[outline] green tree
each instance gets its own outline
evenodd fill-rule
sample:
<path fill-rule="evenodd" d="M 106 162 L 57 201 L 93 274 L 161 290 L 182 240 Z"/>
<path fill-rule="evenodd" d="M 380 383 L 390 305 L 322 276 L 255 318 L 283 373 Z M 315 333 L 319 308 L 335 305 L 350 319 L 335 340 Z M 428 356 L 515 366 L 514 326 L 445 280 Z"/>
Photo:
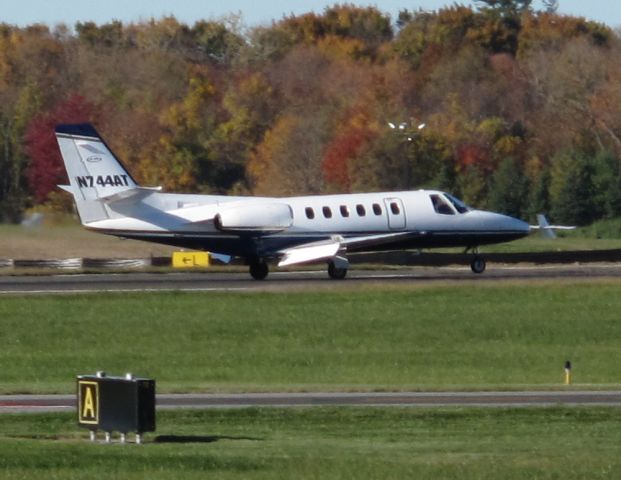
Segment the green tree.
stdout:
<path fill-rule="evenodd" d="M 523 13 L 529 11 L 531 8 L 532 0 L 476 0 L 476 3 L 480 5 L 480 7 L 483 12 L 498 15 L 504 18 L 514 18 L 518 17 Z"/>
<path fill-rule="evenodd" d="M 538 170 L 537 174 L 531 182 L 528 197 L 528 204 L 527 217 L 532 218 L 539 214 L 549 214 L 550 210 L 550 199 L 549 195 L 550 181 L 550 173 L 548 168 L 543 167 Z"/>
<path fill-rule="evenodd" d="M 619 163 L 619 158 L 608 151 L 604 150 L 598 152 L 593 160 L 594 166 L 593 178 L 594 190 L 594 205 L 598 216 L 609 218 L 621 215 L 621 169 Z"/>
<path fill-rule="evenodd" d="M 30 120 L 39 107 L 41 100 L 39 89 L 34 84 L 26 84 L 17 92 L 15 97 L 3 104 L 0 111 L 0 173 L 0 219 L 14 223 L 20 222 L 23 211 L 29 202 L 25 176 L 28 160 L 23 144 L 23 137 Z"/>
<path fill-rule="evenodd" d="M 593 221 L 597 216 L 595 205 L 595 187 L 593 183 L 593 177 L 594 171 L 592 163 L 584 152 L 574 150 L 558 153 L 552 160 L 550 192 L 551 215 L 556 222 L 579 225 L 585 225 Z"/>
<path fill-rule="evenodd" d="M 464 202 L 477 208 L 487 208 L 487 188 L 486 176 L 482 169 L 476 165 L 470 165 L 461 170 L 458 177 L 457 184 L 459 191 L 457 194 L 461 196 Z"/>
<path fill-rule="evenodd" d="M 509 157 L 500 162 L 499 166 L 493 174 L 491 180 L 488 205 L 492 210 L 501 212 L 514 217 L 523 217 L 526 208 L 528 189 L 528 182 L 519 164 L 513 158 Z"/>

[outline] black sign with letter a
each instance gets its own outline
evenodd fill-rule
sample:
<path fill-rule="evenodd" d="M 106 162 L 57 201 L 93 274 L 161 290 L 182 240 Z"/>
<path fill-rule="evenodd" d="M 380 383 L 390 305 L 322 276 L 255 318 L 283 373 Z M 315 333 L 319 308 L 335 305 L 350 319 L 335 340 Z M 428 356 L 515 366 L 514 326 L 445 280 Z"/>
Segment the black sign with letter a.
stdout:
<path fill-rule="evenodd" d="M 88 425 L 99 425 L 99 383 L 94 381 L 78 380 L 78 423 Z"/>

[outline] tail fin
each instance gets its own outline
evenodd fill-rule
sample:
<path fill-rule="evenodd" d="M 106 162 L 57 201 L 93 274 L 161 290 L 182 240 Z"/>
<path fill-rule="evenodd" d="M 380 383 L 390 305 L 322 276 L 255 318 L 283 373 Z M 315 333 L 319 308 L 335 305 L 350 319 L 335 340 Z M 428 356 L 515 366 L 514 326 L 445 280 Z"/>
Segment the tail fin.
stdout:
<path fill-rule="evenodd" d="M 139 189 L 135 181 L 108 147 L 91 124 L 76 124 L 72 125 L 58 125 L 55 130 L 57 140 L 69 179 L 70 185 L 61 187 L 73 195 L 81 219 L 83 224 L 110 218 L 110 213 L 105 203 L 107 199 L 130 197 L 132 192 Z"/>
<path fill-rule="evenodd" d="M 550 225 L 545 215 L 541 214 L 537 214 L 536 217 L 538 222 L 539 228 L 540 228 L 543 235 L 548 238 L 556 238 L 556 234 L 552 228 L 550 228 Z"/>

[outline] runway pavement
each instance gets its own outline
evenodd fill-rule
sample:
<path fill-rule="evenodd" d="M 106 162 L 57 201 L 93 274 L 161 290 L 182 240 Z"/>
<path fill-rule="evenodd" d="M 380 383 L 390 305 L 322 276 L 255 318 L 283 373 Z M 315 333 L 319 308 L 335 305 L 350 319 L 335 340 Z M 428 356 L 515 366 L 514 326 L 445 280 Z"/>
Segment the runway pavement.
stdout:
<path fill-rule="evenodd" d="M 220 408 L 270 407 L 362 406 L 437 407 L 541 407 L 558 405 L 569 406 L 604 406 L 621 407 L 621 391 L 518 391 L 514 392 L 427 392 L 363 393 L 257 393 L 235 394 L 165 394 L 157 396 L 157 409 L 197 409 Z M 0 413 L 75 411 L 76 399 L 75 395 L 0 395 Z"/>
<path fill-rule="evenodd" d="M 468 267 L 416 267 L 404 269 L 384 270 L 351 269 L 344 281 L 330 280 L 324 270 L 294 271 L 273 271 L 265 281 L 254 281 L 246 272 L 227 272 L 127 273 L 75 274 L 0 276 L 0 295 L 13 294 L 48 294 L 71 293 L 111 292 L 192 291 L 306 291 L 310 289 L 329 290 L 354 288 L 358 286 L 378 284 L 416 284 L 440 282 L 493 282 L 515 280 L 554 279 L 586 279 L 621 278 L 621 263 L 606 264 L 536 265 L 514 266 L 490 265 L 484 275 L 473 274 Z"/>

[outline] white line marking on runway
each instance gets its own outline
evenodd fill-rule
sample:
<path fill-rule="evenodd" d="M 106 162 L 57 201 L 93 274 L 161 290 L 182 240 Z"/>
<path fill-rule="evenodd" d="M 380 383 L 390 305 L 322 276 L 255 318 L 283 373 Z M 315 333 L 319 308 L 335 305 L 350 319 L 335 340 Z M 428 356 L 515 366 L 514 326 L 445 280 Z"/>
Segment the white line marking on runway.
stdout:
<path fill-rule="evenodd" d="M 245 287 L 225 287 L 221 288 L 215 287 L 208 287 L 204 288 L 144 288 L 122 289 L 115 289 L 99 288 L 72 290 L 74 289 L 60 290 L 6 290 L 0 291 L 0 295 L 56 294 L 78 294 L 101 293 L 141 293 L 164 292 L 173 292 L 177 291 L 188 292 L 230 292 L 247 291 L 252 289 Z"/>

